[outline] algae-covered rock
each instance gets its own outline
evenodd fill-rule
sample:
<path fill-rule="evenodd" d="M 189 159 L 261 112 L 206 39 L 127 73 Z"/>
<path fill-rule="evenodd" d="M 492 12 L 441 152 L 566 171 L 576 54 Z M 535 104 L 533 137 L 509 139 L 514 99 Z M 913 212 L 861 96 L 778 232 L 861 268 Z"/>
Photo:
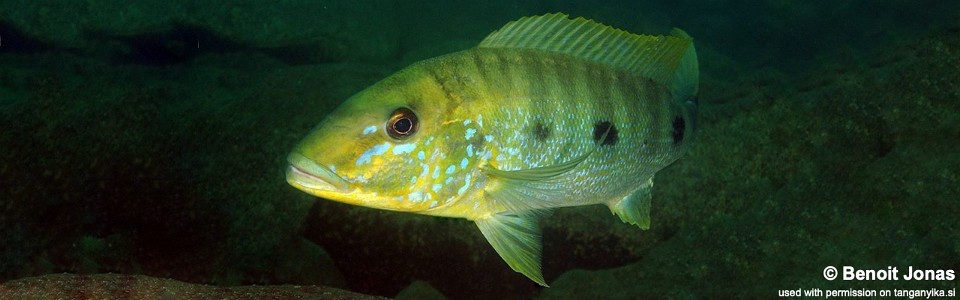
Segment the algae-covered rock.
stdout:
<path fill-rule="evenodd" d="M 218 42 L 228 41 L 253 48 L 308 51 L 307 55 L 316 55 L 315 61 L 350 58 L 382 60 L 396 55 L 398 34 L 389 8 L 395 2 L 387 0 L 357 2 L 351 1 L 300 1 L 296 0 L 266 1 L 249 0 L 226 3 L 203 1 L 118 1 L 112 0 L 68 1 L 44 0 L 40 1 L 4 1 L 0 3 L 1 21 L 7 21 L 28 36 L 46 44 L 75 49 L 97 49 L 119 37 L 145 38 L 138 42 L 155 43 L 154 48 L 190 48 L 217 47 Z M 196 30 L 207 31 L 209 35 L 195 35 Z M 158 33 L 168 33 L 164 36 L 150 37 Z M 137 47 L 135 43 L 127 43 L 127 47 Z"/>
<path fill-rule="evenodd" d="M 219 287 L 208 285 L 187 283 L 175 280 L 138 275 L 102 274 L 84 275 L 64 274 L 53 274 L 14 280 L 0 284 L 0 298 L 33 299 L 204 299 L 387 299 L 382 297 L 370 296 L 324 286 L 296 286 L 292 285 Z"/>

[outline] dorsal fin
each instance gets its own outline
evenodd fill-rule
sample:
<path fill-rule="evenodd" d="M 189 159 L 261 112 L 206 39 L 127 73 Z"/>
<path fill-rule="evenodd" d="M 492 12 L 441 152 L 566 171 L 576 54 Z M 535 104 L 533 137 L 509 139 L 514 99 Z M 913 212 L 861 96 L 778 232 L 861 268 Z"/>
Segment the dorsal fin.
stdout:
<path fill-rule="evenodd" d="M 655 36 L 634 34 L 583 18 L 569 19 L 566 14 L 556 13 L 540 16 L 524 17 L 518 20 L 510 22 L 486 37 L 478 46 L 482 48 L 514 48 L 535 49 L 561 53 L 619 68 L 636 73 L 672 88 L 681 59 L 689 58 L 688 51 L 692 45 L 692 39 L 685 35 Z M 693 66 L 697 66 L 695 52 Z"/>

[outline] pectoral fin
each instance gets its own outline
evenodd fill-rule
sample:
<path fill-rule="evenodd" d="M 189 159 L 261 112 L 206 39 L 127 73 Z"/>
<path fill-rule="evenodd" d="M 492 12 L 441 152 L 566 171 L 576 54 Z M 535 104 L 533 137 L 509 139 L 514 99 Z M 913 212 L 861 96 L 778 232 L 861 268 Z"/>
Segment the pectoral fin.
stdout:
<path fill-rule="evenodd" d="M 483 171 L 489 176 L 502 180 L 508 180 L 520 182 L 528 182 L 547 181 L 556 178 L 565 174 L 587 159 L 592 152 L 592 150 L 580 156 L 568 161 L 559 164 L 534 168 L 509 171 L 504 171 L 488 166 L 484 167 Z"/>
<path fill-rule="evenodd" d="M 533 210 L 547 209 L 557 207 L 555 201 L 568 193 L 572 177 L 572 170 L 585 161 L 597 150 L 595 148 L 579 156 L 561 163 L 533 168 L 507 171 L 498 169 L 489 165 L 482 167 L 482 173 L 490 179 L 491 184 L 487 185 L 485 192 L 495 204 L 503 207 L 508 211 L 514 213 L 520 213 Z M 600 140 L 605 139 L 610 130 L 608 129 Z"/>
<path fill-rule="evenodd" d="M 620 217 L 623 222 L 636 225 L 645 230 L 650 228 L 650 214 L 652 194 L 652 187 L 653 183 L 651 178 L 644 184 L 627 196 L 621 199 L 613 201 L 608 203 L 611 212 Z"/>
<path fill-rule="evenodd" d="M 497 169 L 491 166 L 482 167 L 483 174 L 488 177 L 491 183 L 487 185 L 485 191 L 491 201 L 513 213 L 518 213 L 555 207 L 553 201 L 568 192 L 569 186 L 569 175 L 573 169 L 588 158 L 592 152 L 591 151 L 565 162 L 553 165 L 527 169 L 506 171 Z"/>
<path fill-rule="evenodd" d="M 521 273 L 542 286 L 547 286 L 541 272 L 541 254 L 542 250 L 540 230 L 535 217 L 530 215 L 498 214 L 492 216 L 479 219 L 475 221 L 484 236 L 506 263 L 515 271 Z"/>

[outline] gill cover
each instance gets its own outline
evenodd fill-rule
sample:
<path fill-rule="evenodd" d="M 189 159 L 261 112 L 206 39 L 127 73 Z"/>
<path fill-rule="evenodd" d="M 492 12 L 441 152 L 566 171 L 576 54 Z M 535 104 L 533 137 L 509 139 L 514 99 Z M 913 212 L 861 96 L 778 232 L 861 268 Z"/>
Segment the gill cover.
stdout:
<path fill-rule="evenodd" d="M 288 157 L 288 182 L 295 187 L 312 195 L 350 204 L 397 211 L 422 211 L 430 206 L 417 191 L 417 183 L 423 172 L 423 167 L 416 160 L 417 152 L 430 150 L 423 145 L 423 138 L 437 128 L 436 112 L 424 103 L 430 102 L 435 108 L 440 101 L 425 101 L 436 96 L 430 83 L 415 72 L 401 71 L 369 87 L 350 98 L 332 112 L 304 138 Z"/>

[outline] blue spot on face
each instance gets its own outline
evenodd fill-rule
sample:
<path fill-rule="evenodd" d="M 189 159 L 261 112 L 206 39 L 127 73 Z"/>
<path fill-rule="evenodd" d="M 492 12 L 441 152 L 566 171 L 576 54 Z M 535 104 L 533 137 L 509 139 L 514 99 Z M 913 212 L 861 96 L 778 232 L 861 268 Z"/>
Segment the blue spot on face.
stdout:
<path fill-rule="evenodd" d="M 472 121 L 468 119 L 463 121 L 463 125 L 469 125 Z"/>
<path fill-rule="evenodd" d="M 418 159 L 420 160 L 424 160 L 425 158 L 425 152 L 423 151 L 419 151 L 417 155 Z"/>
<path fill-rule="evenodd" d="M 467 155 L 468 157 L 472 157 L 473 155 L 473 148 L 472 144 L 468 144 L 467 148 L 466 149 Z"/>
<path fill-rule="evenodd" d="M 470 184 L 471 179 L 471 175 L 472 174 L 468 173 L 465 178 L 465 180 L 464 185 L 460 188 L 458 189 L 457 193 L 459 194 L 463 194 L 468 188 Z"/>
<path fill-rule="evenodd" d="M 465 158 L 463 158 L 460 163 L 460 168 L 465 170 L 469 161 Z"/>
<path fill-rule="evenodd" d="M 425 164 L 421 164 L 422 170 L 421 174 L 418 176 L 423 177 L 427 176 L 428 173 L 429 175 L 429 166 Z"/>
<path fill-rule="evenodd" d="M 451 165 L 445 170 L 446 174 L 453 174 L 455 172 L 456 168 L 455 166 Z"/>
<path fill-rule="evenodd" d="M 359 165 L 370 162 L 373 156 L 381 155 L 385 153 L 390 146 L 390 144 L 385 142 L 385 143 L 373 146 L 363 153 L 356 161 L 356 165 Z"/>
<path fill-rule="evenodd" d="M 397 155 L 406 154 L 411 152 L 416 148 L 416 144 L 405 144 L 403 145 L 399 145 L 394 147 L 392 152 Z"/>
<path fill-rule="evenodd" d="M 465 132 L 465 138 L 466 140 L 470 140 L 476 133 L 477 130 L 473 128 L 467 128 Z"/>
<path fill-rule="evenodd" d="M 363 132 L 363 135 L 368 135 L 376 131 L 377 127 L 372 125 L 367 127 L 366 127 Z"/>

